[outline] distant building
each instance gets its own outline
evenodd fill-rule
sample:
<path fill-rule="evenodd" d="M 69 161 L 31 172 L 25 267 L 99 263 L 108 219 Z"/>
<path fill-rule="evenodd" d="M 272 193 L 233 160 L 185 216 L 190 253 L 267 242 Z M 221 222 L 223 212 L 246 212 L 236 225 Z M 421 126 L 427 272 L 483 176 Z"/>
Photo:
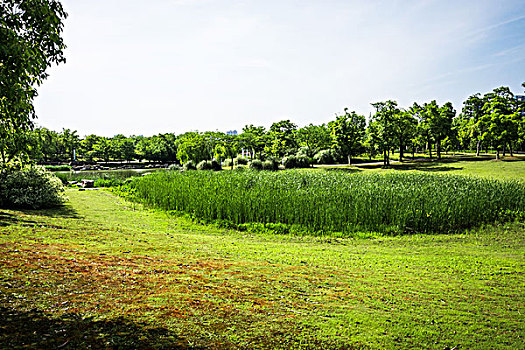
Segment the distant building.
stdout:
<path fill-rule="evenodd" d="M 515 95 L 515 99 L 519 102 L 525 102 L 525 95 Z"/>
<path fill-rule="evenodd" d="M 226 132 L 227 135 L 231 135 L 235 136 L 239 134 L 238 133 L 237 130 L 231 130 Z"/>

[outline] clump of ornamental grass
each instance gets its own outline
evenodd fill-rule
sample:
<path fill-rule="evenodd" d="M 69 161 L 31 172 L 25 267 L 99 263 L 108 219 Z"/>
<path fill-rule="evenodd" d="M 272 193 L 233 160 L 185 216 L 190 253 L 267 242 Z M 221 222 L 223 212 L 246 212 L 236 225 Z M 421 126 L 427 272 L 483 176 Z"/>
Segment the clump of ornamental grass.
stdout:
<path fill-rule="evenodd" d="M 237 225 L 252 223 L 294 225 L 318 233 L 331 233 L 380 232 L 388 234 L 419 233 L 447 233 L 503 219 L 508 220 L 525 212 L 525 189 L 522 183 L 515 181 L 503 181 L 454 175 L 442 175 L 418 173 L 360 174 L 351 174 L 335 172 L 308 172 L 292 170 L 277 172 L 162 172 L 132 181 L 134 200 L 153 207 L 188 213 L 201 219 L 227 221 Z"/>

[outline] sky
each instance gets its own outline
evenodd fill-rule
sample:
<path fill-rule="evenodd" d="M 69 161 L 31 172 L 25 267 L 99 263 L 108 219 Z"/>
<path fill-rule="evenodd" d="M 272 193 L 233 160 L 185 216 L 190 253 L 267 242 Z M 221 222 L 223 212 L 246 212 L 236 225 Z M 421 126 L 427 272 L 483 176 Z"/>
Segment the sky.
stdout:
<path fill-rule="evenodd" d="M 66 63 L 48 69 L 50 76 L 39 88 L 35 106 L 38 116 L 36 124 L 59 132 L 64 128 L 76 130 L 80 136 L 91 134 L 113 136 L 117 134 L 149 136 L 160 133 L 181 133 L 189 131 L 240 131 L 247 124 L 269 127 L 274 122 L 289 119 L 300 127 L 313 123 L 317 125 L 331 121 L 346 108 L 368 117 L 373 111 L 371 103 L 395 99 L 402 108 L 435 100 L 441 105 L 450 100 L 459 114 L 463 100 L 475 93 L 486 93 L 499 86 L 508 86 L 516 94 L 523 94 L 521 83 L 525 82 L 525 0 L 361 0 L 80 0 L 62 0 L 69 15 L 65 22 L 64 33 Z"/>

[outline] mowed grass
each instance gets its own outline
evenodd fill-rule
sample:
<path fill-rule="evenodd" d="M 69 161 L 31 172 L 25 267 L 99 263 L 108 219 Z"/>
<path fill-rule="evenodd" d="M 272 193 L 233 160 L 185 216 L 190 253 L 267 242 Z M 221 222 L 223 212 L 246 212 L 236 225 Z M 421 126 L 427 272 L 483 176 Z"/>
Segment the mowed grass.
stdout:
<path fill-rule="evenodd" d="M 0 216 L 0 343 L 2 348 L 102 348 L 321 349 L 384 348 L 459 349 L 519 349 L 524 347 L 525 320 L 525 240 L 523 223 L 511 223 L 489 226 L 460 234 L 440 235 L 415 235 L 374 239 L 339 239 L 304 236 L 251 234 L 196 224 L 186 219 L 146 210 L 104 191 L 68 192 L 71 201 L 60 210 L 24 211 L 2 210 Z"/>
<path fill-rule="evenodd" d="M 495 155 L 483 155 L 478 157 L 470 156 L 456 156 L 444 155 L 444 159 L 440 161 L 435 159 L 431 161 L 427 159 L 416 161 L 393 162 L 389 168 L 383 168 L 381 164 L 349 166 L 339 167 L 333 166 L 322 167 L 323 170 L 336 170 L 363 173 L 369 172 L 392 173 L 417 172 L 449 174 L 463 175 L 503 180 L 512 180 L 517 179 L 525 182 L 525 156 L 521 155 L 513 157 L 507 157 L 500 160 L 495 160 Z"/>

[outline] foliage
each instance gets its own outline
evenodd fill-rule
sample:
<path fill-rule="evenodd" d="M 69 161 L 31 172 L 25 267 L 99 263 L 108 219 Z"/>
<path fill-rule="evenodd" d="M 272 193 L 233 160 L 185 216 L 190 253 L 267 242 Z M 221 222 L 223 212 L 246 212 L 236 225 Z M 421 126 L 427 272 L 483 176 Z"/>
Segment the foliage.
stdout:
<path fill-rule="evenodd" d="M 262 170 L 263 168 L 263 163 L 262 161 L 258 159 L 253 159 L 249 164 L 249 168 L 255 170 Z"/>
<path fill-rule="evenodd" d="M 344 109 L 345 114 L 341 116 L 337 116 L 335 121 L 330 124 L 331 134 L 333 145 L 334 148 L 346 156 L 350 165 L 352 156 L 357 155 L 361 149 L 366 125 L 365 117 L 353 112 L 348 112 L 347 108 Z"/>
<path fill-rule="evenodd" d="M 274 171 L 278 170 L 279 166 L 279 164 L 274 158 L 270 158 L 262 162 L 262 169 L 265 170 L 270 171 Z"/>
<path fill-rule="evenodd" d="M 71 166 L 69 165 L 48 165 L 44 166 L 46 170 L 53 171 L 69 171 L 71 170 Z"/>
<path fill-rule="evenodd" d="M 282 161 L 283 166 L 287 169 L 300 168 L 306 168 L 310 167 L 310 159 L 305 155 L 289 155 L 291 156 L 284 157 Z"/>
<path fill-rule="evenodd" d="M 326 150 L 322 150 L 315 154 L 313 158 L 314 158 L 315 163 L 320 164 L 334 164 L 335 162 L 335 158 L 333 155 L 334 151 L 330 149 L 324 149 Z"/>
<path fill-rule="evenodd" d="M 297 125 L 293 123 L 289 120 L 281 120 L 283 121 L 276 122 L 271 125 L 268 135 L 269 139 L 265 147 L 265 151 L 269 154 L 276 157 L 281 157 L 287 154 L 293 154 L 297 148 L 297 140 L 295 134 L 297 129 Z"/>
<path fill-rule="evenodd" d="M 236 157 L 233 162 L 234 165 L 247 165 L 249 161 L 248 160 L 247 158 L 241 157 Z"/>
<path fill-rule="evenodd" d="M 195 163 L 191 160 L 190 160 L 185 163 L 184 162 L 183 169 L 184 170 L 195 170 L 197 169 Z"/>
<path fill-rule="evenodd" d="M 0 206 L 11 208 L 27 208 L 34 209 L 47 208 L 59 205 L 65 201 L 64 190 L 61 180 L 42 167 L 34 167 L 36 166 L 15 170 L 5 170 L 0 176 Z"/>
<path fill-rule="evenodd" d="M 60 3 L 54 0 L 18 0 L 0 2 L 0 76 L 0 168 L 19 157 L 24 157 L 28 152 L 27 132 L 33 128 L 32 119 L 36 118 L 33 101 L 37 94 L 36 88 L 48 77 L 46 70 L 53 64 L 57 64 L 65 61 L 63 54 L 65 46 L 61 37 L 63 26 L 63 21 L 67 16 Z"/>
<path fill-rule="evenodd" d="M 250 222 L 269 222 L 303 226 L 312 232 L 343 232 L 348 234 L 355 231 L 372 231 L 390 233 L 436 232 L 445 233 L 500 219 L 503 212 L 523 212 L 525 208 L 525 189 L 521 183 L 509 181 L 499 181 L 450 175 L 446 176 L 410 173 L 398 174 L 356 174 L 286 171 L 275 173 L 263 172 L 231 173 L 159 173 L 133 181 L 137 201 L 166 210 L 173 210 L 190 213 L 204 219 L 215 220 L 227 220 L 235 224 Z M 208 194 L 213 193 L 213 200 Z"/>

